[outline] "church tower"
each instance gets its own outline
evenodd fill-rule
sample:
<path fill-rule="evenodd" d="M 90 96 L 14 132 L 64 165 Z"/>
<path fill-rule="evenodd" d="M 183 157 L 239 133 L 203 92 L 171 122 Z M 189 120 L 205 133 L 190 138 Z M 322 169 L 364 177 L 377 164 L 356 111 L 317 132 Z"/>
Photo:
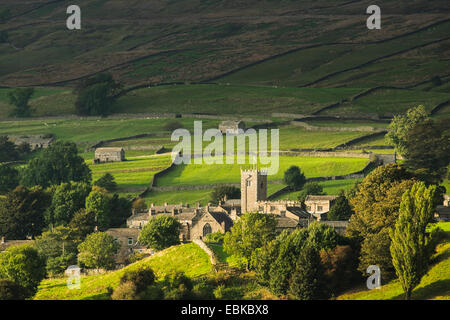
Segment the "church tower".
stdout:
<path fill-rule="evenodd" d="M 241 209 L 242 213 L 251 212 L 257 211 L 256 201 L 263 201 L 267 199 L 267 176 L 265 172 L 253 169 L 251 170 L 241 170 Z"/>

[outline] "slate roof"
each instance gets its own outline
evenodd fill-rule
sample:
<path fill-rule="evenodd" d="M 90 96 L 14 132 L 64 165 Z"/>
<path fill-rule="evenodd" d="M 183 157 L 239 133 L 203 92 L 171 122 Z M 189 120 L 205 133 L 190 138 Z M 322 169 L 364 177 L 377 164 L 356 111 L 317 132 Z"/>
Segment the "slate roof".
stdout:
<path fill-rule="evenodd" d="M 298 226 L 298 222 L 293 219 L 286 217 L 276 216 L 277 226 L 279 228 L 295 228 Z"/>
<path fill-rule="evenodd" d="M 324 201 L 329 201 L 334 200 L 339 196 L 333 195 L 308 195 L 305 201 L 319 201 L 323 200 Z"/>
<path fill-rule="evenodd" d="M 231 227 L 233 224 L 233 222 L 231 218 L 226 213 L 222 212 L 209 212 L 214 219 L 220 224 L 222 224 L 222 222 L 225 222 L 225 230 L 228 231 Z"/>
<path fill-rule="evenodd" d="M 33 240 L 7 240 L 3 243 L 0 242 L 0 251 L 3 251 L 10 247 L 16 246 L 24 244 L 33 242 Z"/>

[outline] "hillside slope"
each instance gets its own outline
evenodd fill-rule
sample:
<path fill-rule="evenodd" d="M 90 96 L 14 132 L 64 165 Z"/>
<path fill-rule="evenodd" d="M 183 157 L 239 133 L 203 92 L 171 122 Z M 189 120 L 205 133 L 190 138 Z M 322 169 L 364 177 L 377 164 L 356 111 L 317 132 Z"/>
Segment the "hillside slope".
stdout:
<path fill-rule="evenodd" d="M 208 256 L 199 246 L 193 243 L 182 245 L 174 246 L 164 250 L 152 256 L 139 261 L 119 270 L 100 275 L 83 276 L 81 279 L 81 289 L 69 289 L 66 285 L 67 278 L 46 279 L 42 281 L 33 300 L 76 300 L 109 299 L 108 293 L 108 287 L 113 288 L 118 285 L 121 277 L 127 271 L 134 270 L 144 266 L 148 266 L 152 268 L 159 280 L 166 274 L 172 271 L 183 272 L 188 276 L 194 278 L 205 274 L 211 271 L 212 266 Z"/>
<path fill-rule="evenodd" d="M 10 10 L 10 18 L 0 22 L 0 31 L 8 31 L 9 41 L 0 45 L 0 86 L 65 84 L 107 69 L 127 84 L 204 81 L 213 80 L 254 84 L 279 84 L 293 86 L 342 86 L 409 85 L 438 76 L 445 78 L 450 72 L 448 56 L 450 9 L 446 0 L 382 1 L 378 3 L 382 10 L 382 30 L 371 31 L 366 28 L 366 9 L 373 1 L 359 0 L 313 0 L 298 1 L 246 0 L 150 0 L 82 0 L 77 2 L 82 11 L 82 30 L 70 31 L 65 28 L 66 9 L 70 2 L 63 0 L 3 0 L 2 10 Z M 232 71 L 234 76 L 224 77 Z M 412 78 L 411 71 L 417 73 Z"/>

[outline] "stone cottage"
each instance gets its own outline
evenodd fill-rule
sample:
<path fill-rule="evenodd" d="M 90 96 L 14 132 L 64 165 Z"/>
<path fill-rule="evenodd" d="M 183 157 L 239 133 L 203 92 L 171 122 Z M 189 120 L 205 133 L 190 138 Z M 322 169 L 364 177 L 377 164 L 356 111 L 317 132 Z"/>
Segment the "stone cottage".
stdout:
<path fill-rule="evenodd" d="M 129 256 L 135 253 L 151 253 L 146 247 L 139 244 L 138 242 L 139 230 L 132 228 L 111 228 L 107 230 L 106 229 L 106 233 L 112 236 L 116 242 L 118 242 L 120 245 L 119 251 L 117 253 L 115 258 L 116 264 L 121 265 L 125 265 Z"/>
<path fill-rule="evenodd" d="M 123 148 L 96 148 L 93 163 L 96 164 L 100 163 L 117 162 L 124 161 L 125 159 L 125 152 Z"/>

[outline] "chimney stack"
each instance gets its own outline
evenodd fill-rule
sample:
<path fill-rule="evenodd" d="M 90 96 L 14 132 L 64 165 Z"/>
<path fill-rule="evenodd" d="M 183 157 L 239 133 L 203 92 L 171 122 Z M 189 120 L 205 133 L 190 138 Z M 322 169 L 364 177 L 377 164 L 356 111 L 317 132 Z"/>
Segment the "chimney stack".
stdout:
<path fill-rule="evenodd" d="M 1 244 L 4 244 L 6 242 L 6 238 L 7 237 L 3 236 L 1 238 Z"/>

